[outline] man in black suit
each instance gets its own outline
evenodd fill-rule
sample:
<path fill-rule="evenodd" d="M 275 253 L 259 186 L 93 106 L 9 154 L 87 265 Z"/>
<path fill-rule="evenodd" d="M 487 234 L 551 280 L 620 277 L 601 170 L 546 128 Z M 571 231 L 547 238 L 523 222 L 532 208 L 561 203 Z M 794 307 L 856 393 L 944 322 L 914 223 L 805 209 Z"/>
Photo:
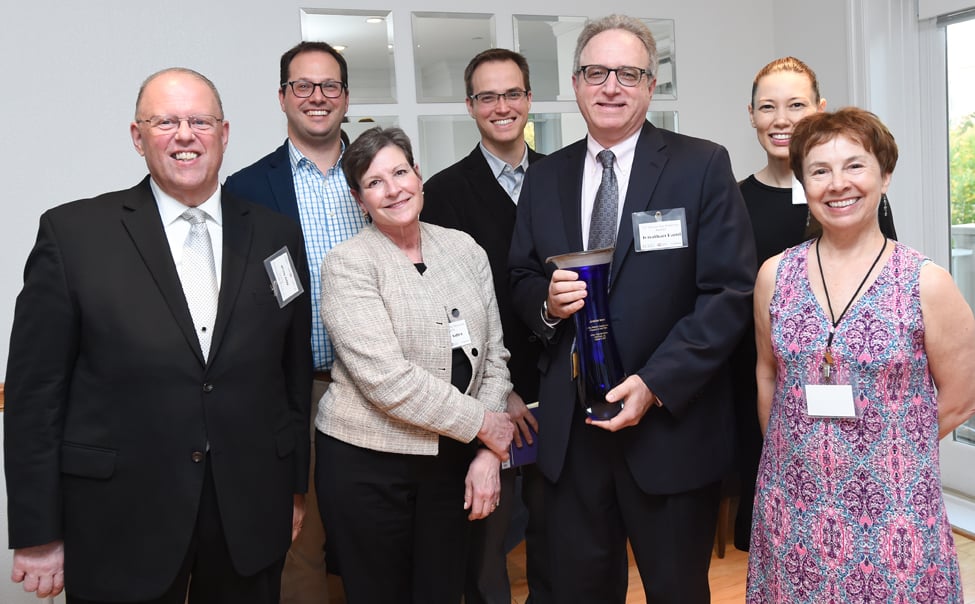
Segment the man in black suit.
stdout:
<path fill-rule="evenodd" d="M 657 54 L 652 34 L 641 20 L 615 15 L 586 23 L 577 42 L 573 80 L 577 103 L 586 123 L 589 136 L 551 155 L 529 170 L 522 190 L 510 256 L 513 302 L 522 319 L 548 341 L 541 358 L 539 467 L 548 481 L 546 495 L 555 597 L 557 602 L 624 602 L 626 539 L 631 541 L 648 602 L 709 603 L 708 571 L 721 479 L 732 462 L 733 419 L 728 358 L 749 316 L 755 264 L 749 221 L 725 150 L 716 144 L 658 129 L 645 120 L 656 81 Z M 578 403 L 571 362 L 575 332 L 572 316 L 587 303 L 586 285 L 574 271 L 556 270 L 545 261 L 549 256 L 614 245 L 607 312 L 626 377 L 605 396 L 609 402 L 623 401 L 622 412 L 607 421 L 588 420 Z"/>
<path fill-rule="evenodd" d="M 525 403 L 538 401 L 538 360 L 542 343 L 517 316 L 512 305 L 507 273 L 507 258 L 516 216 L 516 204 L 527 167 L 543 156 L 528 147 L 524 138 L 531 102 L 529 68 L 524 56 L 510 50 L 497 48 L 481 52 L 471 60 L 465 70 L 466 103 L 481 135 L 480 142 L 467 157 L 435 175 L 425 183 L 422 220 L 467 232 L 486 250 L 492 270 L 504 334 L 504 343 L 512 355 L 508 363 L 514 388 L 508 398 L 506 410 L 516 425 L 516 446 L 533 438 L 528 426 L 537 431 L 539 425 Z M 489 516 L 475 524 L 465 592 L 466 604 L 508 604 L 511 599 L 506 563 L 505 537 L 515 509 L 514 495 L 517 468 L 502 471 L 502 491 L 499 507 Z M 551 601 L 543 532 L 544 509 L 542 503 L 544 485 L 534 465 L 523 466 L 523 498 L 530 511 L 527 531 L 527 576 L 532 604 L 544 604 Z"/>
<path fill-rule="evenodd" d="M 131 134 L 136 150 L 145 157 L 150 175 L 133 188 L 59 206 L 42 215 L 37 241 L 26 265 L 24 286 L 16 305 L 6 382 L 5 453 L 11 547 L 15 549 L 12 578 L 40 596 L 55 595 L 65 587 L 68 603 L 121 602 L 190 603 L 277 603 L 281 568 L 290 542 L 301 526 L 308 473 L 308 404 L 311 383 L 309 295 L 299 290 L 308 281 L 300 230 L 293 222 L 220 190 L 218 175 L 229 133 L 217 90 L 206 77 L 177 67 L 150 76 L 139 91 Z"/>
<path fill-rule="evenodd" d="M 328 43 L 305 41 L 289 49 L 281 56 L 278 101 L 287 118 L 288 138 L 278 149 L 227 178 L 225 189 L 256 203 L 288 216 L 302 226 L 311 282 L 312 350 L 315 375 L 310 413 L 316 415 L 318 403 L 331 381 L 330 375 L 334 354 L 320 315 L 320 270 L 325 254 L 334 246 L 357 233 L 365 224 L 365 217 L 352 197 L 341 167 L 341 160 L 345 147 L 341 126 L 349 106 L 348 70 L 345 58 Z M 313 481 L 306 500 L 308 516 L 303 530 L 288 553 L 282 581 L 282 604 L 328 604 L 324 549 L 325 537 Z M 330 557 L 330 571 L 337 571 L 334 558 Z"/>

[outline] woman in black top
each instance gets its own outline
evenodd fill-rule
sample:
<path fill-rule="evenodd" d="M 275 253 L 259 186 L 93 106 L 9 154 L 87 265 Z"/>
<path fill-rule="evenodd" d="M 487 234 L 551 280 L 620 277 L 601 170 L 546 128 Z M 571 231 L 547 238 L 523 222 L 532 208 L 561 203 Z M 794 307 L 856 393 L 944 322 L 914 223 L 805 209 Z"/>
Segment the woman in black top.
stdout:
<path fill-rule="evenodd" d="M 794 57 L 785 57 L 772 61 L 759 71 L 753 82 L 748 112 L 759 143 L 767 153 L 767 165 L 741 182 L 740 188 L 751 219 L 756 243 L 758 267 L 768 258 L 802 242 L 818 232 L 818 225 L 810 217 L 801 186 L 794 178 L 789 159 L 789 145 L 793 128 L 803 117 L 825 110 L 826 102 L 820 95 L 816 74 L 804 62 Z M 739 455 L 740 501 L 735 526 L 735 547 L 748 552 L 755 480 L 762 444 L 756 410 L 755 353 L 754 329 L 748 329 L 733 359 L 735 376 L 737 429 L 739 436 Z M 891 212 L 885 196 L 879 207 L 881 229 L 890 239 L 896 239 Z"/>

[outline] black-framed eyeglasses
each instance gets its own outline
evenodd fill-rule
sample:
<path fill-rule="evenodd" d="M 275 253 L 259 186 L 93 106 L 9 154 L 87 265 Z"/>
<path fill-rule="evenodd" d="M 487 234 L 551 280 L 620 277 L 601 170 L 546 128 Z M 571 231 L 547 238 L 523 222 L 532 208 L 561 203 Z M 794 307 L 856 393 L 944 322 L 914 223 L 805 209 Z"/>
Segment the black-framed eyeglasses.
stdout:
<path fill-rule="evenodd" d="M 204 133 L 213 131 L 223 119 L 215 116 L 203 114 L 183 117 L 172 115 L 162 115 L 152 116 L 146 119 L 140 120 L 136 120 L 136 123 L 146 123 L 153 129 L 160 132 L 169 132 L 178 130 L 184 120 L 192 130 L 196 132 Z"/>
<path fill-rule="evenodd" d="M 281 87 L 290 86 L 294 95 L 299 98 L 307 98 L 313 95 L 316 87 L 320 88 L 323 95 L 327 98 L 336 98 L 341 96 L 342 92 L 347 89 L 347 85 L 343 82 L 332 80 L 316 83 L 305 80 L 296 80 L 283 83 Z"/>
<path fill-rule="evenodd" d="M 628 66 L 623 66 L 616 68 L 611 68 L 600 65 L 586 65 L 579 68 L 577 73 L 581 73 L 585 82 L 591 85 L 601 85 L 607 80 L 611 72 L 615 72 L 618 83 L 623 86 L 629 87 L 633 87 L 637 86 L 645 74 L 648 78 L 652 78 L 652 74 L 649 70 Z"/>
<path fill-rule="evenodd" d="M 529 90 L 512 89 L 502 93 L 492 92 L 483 92 L 471 95 L 469 98 L 484 105 L 494 105 L 503 97 L 509 103 L 517 102 L 527 97 Z"/>

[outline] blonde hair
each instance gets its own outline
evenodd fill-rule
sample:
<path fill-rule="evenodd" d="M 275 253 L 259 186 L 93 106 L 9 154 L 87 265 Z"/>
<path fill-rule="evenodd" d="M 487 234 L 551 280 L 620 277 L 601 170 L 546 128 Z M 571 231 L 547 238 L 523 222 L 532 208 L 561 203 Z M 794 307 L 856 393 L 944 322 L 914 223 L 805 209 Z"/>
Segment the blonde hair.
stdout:
<path fill-rule="evenodd" d="M 751 93 L 751 104 L 754 105 L 758 85 L 760 80 L 764 77 L 771 74 L 783 72 L 790 72 L 805 75 L 809 78 L 814 95 L 813 101 L 818 104 L 821 100 L 818 82 L 815 72 L 805 63 L 799 59 L 791 56 L 787 56 L 773 61 L 764 66 L 754 78 Z"/>

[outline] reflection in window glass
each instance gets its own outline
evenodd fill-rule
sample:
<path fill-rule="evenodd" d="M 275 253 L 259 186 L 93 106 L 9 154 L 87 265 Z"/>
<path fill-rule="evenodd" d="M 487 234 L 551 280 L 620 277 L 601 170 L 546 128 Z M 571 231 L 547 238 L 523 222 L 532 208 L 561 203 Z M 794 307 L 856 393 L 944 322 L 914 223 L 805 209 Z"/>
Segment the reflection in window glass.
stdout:
<path fill-rule="evenodd" d="M 399 126 L 398 118 L 394 116 L 379 116 L 359 117 L 347 116 L 345 121 L 342 125 L 342 129 L 349 138 L 350 142 L 355 140 L 360 135 L 368 129 L 378 126 L 385 128 Z"/>
<path fill-rule="evenodd" d="M 323 41 L 330 44 L 342 53 L 349 66 L 349 90 L 356 103 L 395 103 L 395 76 L 393 56 L 393 23 L 389 11 L 365 11 L 326 9 L 301 9 L 301 28 L 303 41 Z"/>
<path fill-rule="evenodd" d="M 469 154 L 479 141 L 480 137 L 475 121 L 468 115 L 419 116 L 419 135 L 418 148 L 415 152 L 423 177 L 430 177 Z"/>
<path fill-rule="evenodd" d="M 473 119 L 466 115 L 441 116 L 419 116 L 420 129 L 419 149 L 416 153 L 422 175 L 431 176 L 467 156 L 480 140 L 480 135 Z M 586 136 L 586 124 L 579 112 L 565 113 L 531 113 L 525 132 L 525 138 L 529 145 L 539 153 L 550 154 Z M 655 126 L 670 130 L 677 131 L 677 112 L 651 111 L 646 116 Z"/>
<path fill-rule="evenodd" d="M 465 95 L 463 72 L 470 59 L 483 50 L 496 46 L 494 15 L 482 14 L 427 13 L 419 12 L 412 15 L 415 75 L 418 102 L 463 102 Z"/>
<path fill-rule="evenodd" d="M 571 80 L 575 42 L 586 19 L 582 17 L 568 17 L 525 15 L 515 15 L 513 19 L 515 50 L 525 56 L 530 68 L 533 97 L 537 101 L 574 100 L 574 94 L 571 85 Z"/>
<path fill-rule="evenodd" d="M 674 25 L 674 20 L 652 19 L 644 19 L 653 34 L 657 46 L 658 60 L 657 86 L 654 93 L 655 98 L 676 98 L 677 94 L 676 85 L 676 73 Z"/>
<path fill-rule="evenodd" d="M 534 100 L 540 101 L 574 100 L 571 82 L 575 48 L 578 36 L 586 21 L 586 17 L 523 15 L 513 15 L 515 49 L 526 57 L 530 67 Z M 653 33 L 657 46 L 659 60 L 655 98 L 676 99 L 675 63 L 674 58 L 674 21 L 665 19 L 643 19 Z"/>
<path fill-rule="evenodd" d="M 975 304 L 975 19 L 967 21 L 948 25 L 946 29 L 947 53 L 947 78 L 949 133 L 949 170 L 951 207 L 952 275 L 970 305 Z M 975 419 L 971 419 L 955 431 L 954 440 L 975 446 Z"/>

